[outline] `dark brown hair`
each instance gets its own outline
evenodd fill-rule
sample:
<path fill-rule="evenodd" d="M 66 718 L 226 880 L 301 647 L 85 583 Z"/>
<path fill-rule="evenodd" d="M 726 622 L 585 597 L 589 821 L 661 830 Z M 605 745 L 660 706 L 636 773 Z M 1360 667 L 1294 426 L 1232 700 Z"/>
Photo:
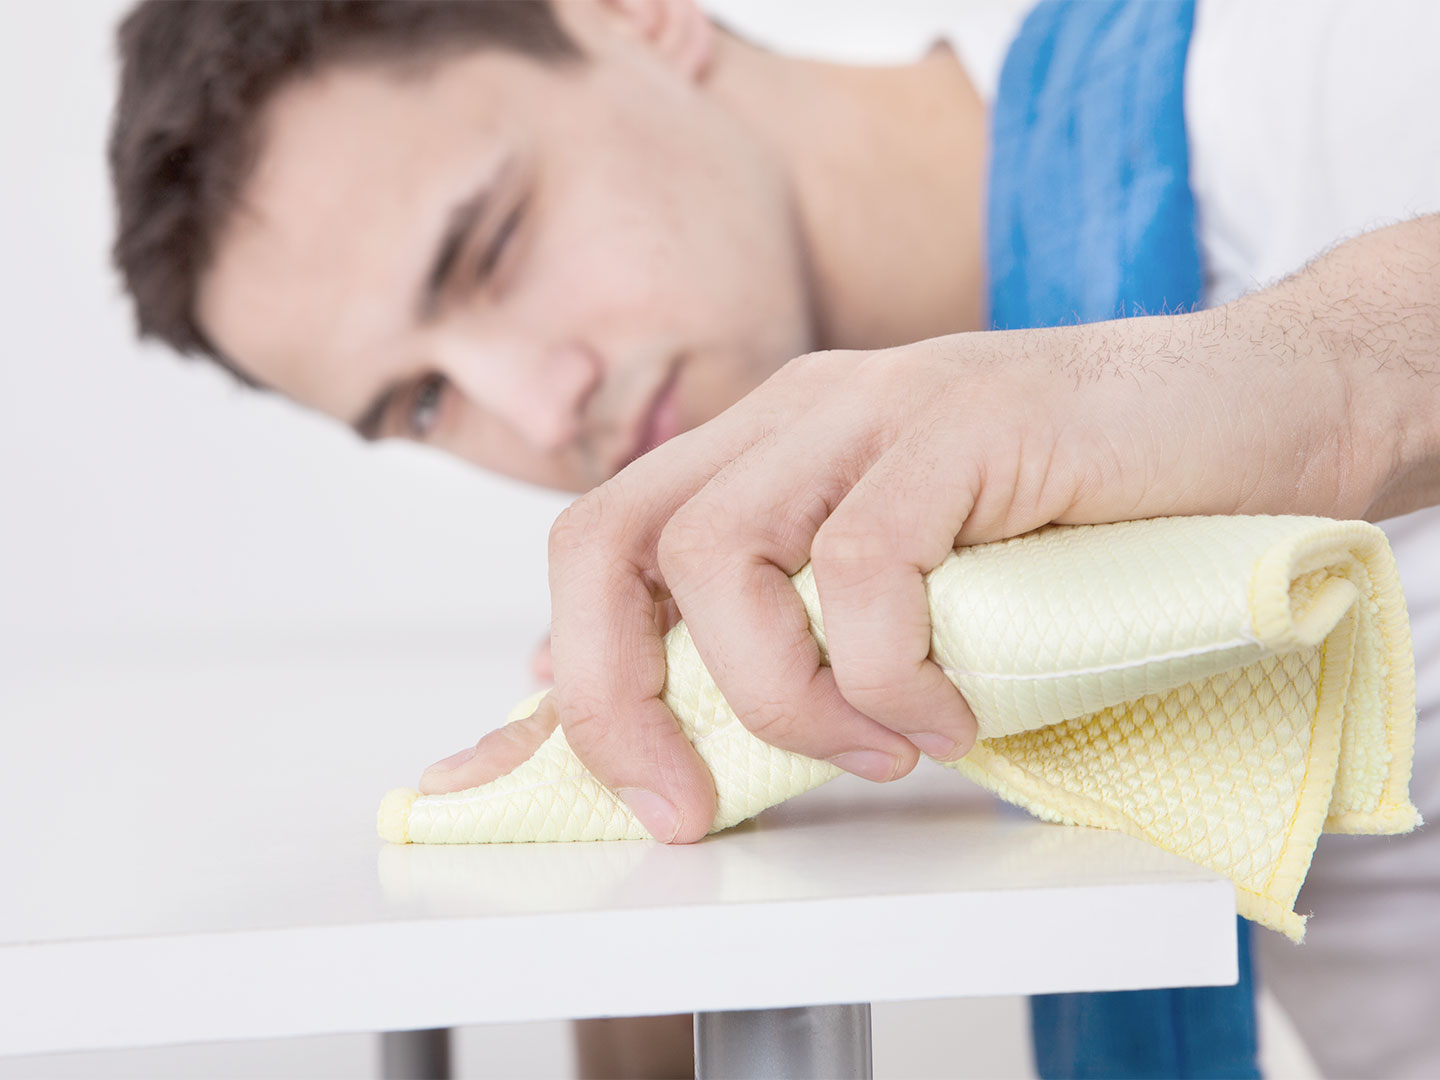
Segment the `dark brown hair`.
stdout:
<path fill-rule="evenodd" d="M 198 280 L 211 258 L 213 243 L 254 161 L 256 117 L 280 86 L 337 61 L 423 62 L 444 54 L 486 47 L 506 48 L 551 62 L 579 58 L 578 50 L 556 20 L 549 4 L 538 0 L 144 0 L 129 13 L 118 30 L 121 78 L 109 144 L 109 160 L 117 212 L 117 232 L 112 256 L 134 301 L 137 334 L 159 338 L 185 354 L 209 356 L 246 379 L 207 339 L 193 316 Z"/>

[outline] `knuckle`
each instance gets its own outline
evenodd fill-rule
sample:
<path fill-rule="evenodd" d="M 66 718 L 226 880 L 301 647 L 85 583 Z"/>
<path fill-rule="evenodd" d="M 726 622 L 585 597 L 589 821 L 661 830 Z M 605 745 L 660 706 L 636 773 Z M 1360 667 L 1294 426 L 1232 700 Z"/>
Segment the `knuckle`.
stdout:
<path fill-rule="evenodd" d="M 673 589 L 677 582 L 686 580 L 697 565 L 712 558 L 717 548 L 717 537 L 720 533 L 719 518 L 710 511 L 707 504 L 697 499 L 687 503 L 674 514 L 661 530 L 657 543 L 656 554 L 657 564 L 664 579 Z"/>
<path fill-rule="evenodd" d="M 563 697 L 556 705 L 559 722 L 571 744 L 594 745 L 606 735 L 613 710 L 596 695 L 571 693 Z"/>
<path fill-rule="evenodd" d="M 609 553 L 632 550 L 648 536 L 654 536 L 648 529 L 647 503 L 618 487 L 614 480 L 580 496 L 560 513 L 551 527 L 549 537 L 549 553 L 552 558 L 583 552 Z"/>
<path fill-rule="evenodd" d="M 908 348 L 895 349 L 880 349 L 866 354 L 857 361 L 853 375 L 854 380 L 867 394 L 890 398 L 898 391 L 908 396 L 914 393 L 913 376 L 909 369 L 914 367 L 914 355 Z"/>
<path fill-rule="evenodd" d="M 910 678 L 905 666 L 896 658 L 887 657 L 870 659 L 863 662 L 832 664 L 832 675 L 841 694 L 855 707 L 868 715 L 875 715 L 869 706 L 877 705 L 891 707 L 896 700 L 907 692 L 914 680 Z"/>
<path fill-rule="evenodd" d="M 513 751 L 530 752 L 534 749 L 542 732 L 536 730 L 527 720 L 515 722 L 504 726 L 493 733 L 496 740 Z"/>
<path fill-rule="evenodd" d="M 595 491 L 581 496 L 564 509 L 553 522 L 548 535 L 548 553 L 551 560 L 562 559 L 577 551 L 585 550 L 586 546 L 603 527 L 605 519 L 604 502 Z"/>
<path fill-rule="evenodd" d="M 529 715 L 507 725 L 501 730 L 510 731 L 514 729 L 515 733 L 525 732 L 530 736 L 537 734 L 547 735 L 557 726 L 559 719 L 557 712 L 552 708 L 542 708 L 537 709 Z"/>
<path fill-rule="evenodd" d="M 818 529 L 811 546 L 811 559 L 817 578 L 827 577 L 838 582 L 853 583 L 858 579 L 865 580 L 877 573 L 893 556 L 893 544 L 885 534 L 873 528 L 866 528 L 832 516 Z"/>
<path fill-rule="evenodd" d="M 794 357 L 783 365 L 776 374 L 780 379 L 789 380 L 803 378 L 815 373 L 825 376 L 833 373 L 835 369 L 835 361 L 841 354 L 835 350 L 819 350 Z"/>
<path fill-rule="evenodd" d="M 743 726 L 753 734 L 772 745 L 781 745 L 789 740 L 795 729 L 795 711 L 782 702 L 773 700 L 762 700 L 737 713 Z"/>
<path fill-rule="evenodd" d="M 794 357 L 785 363 L 765 381 L 771 392 L 769 403 L 774 404 L 776 391 L 791 395 L 801 395 L 803 400 L 790 402 L 804 409 L 815 394 L 826 395 L 857 370 L 868 354 L 861 350 L 830 349 L 811 352 Z M 755 405 L 760 406 L 765 399 L 757 399 Z"/>

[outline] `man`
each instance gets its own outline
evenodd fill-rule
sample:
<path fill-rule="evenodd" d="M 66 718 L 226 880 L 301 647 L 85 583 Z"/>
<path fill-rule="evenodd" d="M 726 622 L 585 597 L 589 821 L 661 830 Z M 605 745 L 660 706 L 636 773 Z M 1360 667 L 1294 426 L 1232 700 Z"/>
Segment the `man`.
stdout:
<path fill-rule="evenodd" d="M 974 737 L 973 718 L 929 660 L 919 577 L 956 544 L 998 539 L 1050 522 L 1119 520 L 1168 513 L 1302 512 L 1382 518 L 1439 502 L 1440 221 L 1417 219 L 1345 244 L 1301 275 L 1212 312 L 967 336 L 997 315 L 1008 254 L 990 220 L 986 266 L 987 106 L 964 68 L 945 46 L 909 65 L 870 70 L 804 62 L 766 52 L 720 30 L 687 0 L 556 4 L 142 6 L 121 34 L 128 63 L 111 151 L 121 212 L 118 254 L 144 330 L 376 436 L 416 437 L 483 466 L 538 483 L 590 493 L 562 517 L 551 537 L 556 692 L 534 719 L 491 735 L 426 772 L 425 790 L 452 790 L 485 781 L 525 758 L 557 722 L 588 766 L 624 797 L 657 839 L 698 839 L 714 809 L 708 774 L 659 702 L 658 601 L 673 600 L 740 718 L 767 740 L 881 782 L 905 775 L 923 753 L 948 759 Z M 1434 99 L 1425 53 L 1326 8 L 1302 26 L 1273 13 L 1244 19 L 1237 4 L 1206 6 L 1167 41 L 1179 63 L 1146 78 L 1185 90 L 1179 187 L 1194 187 L 1206 295 L 1161 294 L 1146 310 L 1231 300 L 1253 282 L 1293 270 L 1359 223 L 1335 223 L 1310 246 L 1276 223 L 1310 188 L 1268 191 L 1292 130 L 1320 130 L 1309 101 L 1283 131 L 1252 105 L 1256 71 L 1310 86 L 1325 70 L 1322 45 L 1385 72 L 1379 107 L 1354 84 L 1332 114 L 1340 131 L 1399 135 L 1418 146 L 1421 189 L 1361 204 L 1366 220 L 1437 208 L 1437 147 L 1419 102 Z M 833 665 L 822 669 L 784 575 L 814 561 Z M 1317 186 L 1373 190 L 1377 175 L 1322 144 L 1311 162 Z M 1293 1007 L 1303 1031 L 1342 1068 L 1304 1002 Z M 1411 544 L 1435 543 L 1435 514 L 1406 523 Z M 1083 70 L 1071 89 L 1129 99 Z M 1254 171 L 1231 145 L 1258 126 Z M 1419 641 L 1435 593 L 1411 594 Z M 1398 136 L 1358 148 L 1397 155 Z M 1425 1047 L 1396 1060 L 1420 1070 Z"/>

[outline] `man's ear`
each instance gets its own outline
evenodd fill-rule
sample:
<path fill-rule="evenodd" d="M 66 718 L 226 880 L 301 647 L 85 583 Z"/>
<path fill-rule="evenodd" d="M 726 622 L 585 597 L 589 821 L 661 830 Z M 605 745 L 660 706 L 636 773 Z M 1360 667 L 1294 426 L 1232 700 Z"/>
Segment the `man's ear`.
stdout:
<path fill-rule="evenodd" d="M 695 0 L 588 0 L 578 3 L 573 0 L 561 0 L 557 5 L 562 15 L 579 16 L 610 23 L 608 29 L 626 34 L 641 43 L 661 61 L 686 78 L 697 80 L 705 75 L 713 59 L 716 35 L 715 27 L 705 12 L 701 10 Z"/>

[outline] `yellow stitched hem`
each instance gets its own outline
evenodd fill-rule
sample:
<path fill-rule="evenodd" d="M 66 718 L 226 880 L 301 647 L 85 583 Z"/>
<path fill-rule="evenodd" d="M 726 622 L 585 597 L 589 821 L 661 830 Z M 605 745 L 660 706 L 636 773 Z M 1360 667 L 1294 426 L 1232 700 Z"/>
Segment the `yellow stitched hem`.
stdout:
<path fill-rule="evenodd" d="M 1281 933 L 1298 945 L 1304 939 L 1307 917 L 1298 914 L 1291 907 L 1243 887 L 1236 886 L 1237 913 L 1243 917 Z"/>
<path fill-rule="evenodd" d="M 1395 835 L 1407 833 L 1424 824 L 1423 817 L 1414 805 L 1406 804 L 1398 806 L 1389 806 L 1365 813 L 1353 812 L 1335 816 L 1326 820 L 1325 831 L 1330 833 L 1356 835 Z"/>
<path fill-rule="evenodd" d="M 1294 811 L 1280 851 L 1261 894 L 1291 909 L 1307 874 L 1333 798 L 1341 751 L 1341 727 L 1352 674 L 1354 652 L 1353 637 L 1357 622 L 1353 613 L 1346 616 L 1344 629 L 1338 626 L 1321 648 L 1321 664 L 1316 689 L 1316 704 L 1311 720 L 1311 739 Z"/>

